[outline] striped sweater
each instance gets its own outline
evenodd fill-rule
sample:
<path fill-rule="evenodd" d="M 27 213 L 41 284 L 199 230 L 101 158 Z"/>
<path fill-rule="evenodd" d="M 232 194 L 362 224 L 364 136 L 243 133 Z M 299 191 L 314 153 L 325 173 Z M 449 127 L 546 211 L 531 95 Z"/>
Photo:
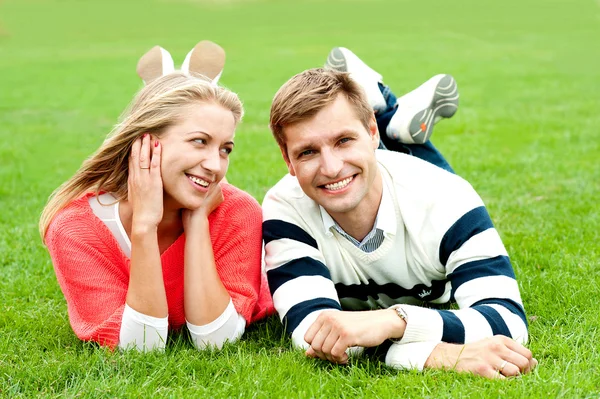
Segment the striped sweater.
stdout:
<path fill-rule="evenodd" d="M 378 150 L 376 155 L 384 183 L 384 196 L 392 200 L 382 202 L 380 214 L 385 215 L 387 228 L 381 246 L 371 253 L 363 252 L 325 221 L 321 207 L 303 193 L 296 179 L 288 174 L 268 192 L 263 202 L 263 236 L 265 243 L 265 260 L 269 284 L 276 310 L 296 345 L 305 347 L 304 334 L 321 311 L 330 309 L 345 310 L 363 310 L 383 308 L 399 303 L 407 304 L 408 322 L 404 337 L 387 351 L 386 363 L 396 367 L 421 369 L 437 342 L 468 343 L 498 334 L 509 336 L 522 343 L 527 341 L 527 324 L 517 282 L 507 253 L 481 199 L 465 180 L 417 158 L 395 152 Z M 441 310 L 438 305 L 455 302 L 459 309 Z"/>

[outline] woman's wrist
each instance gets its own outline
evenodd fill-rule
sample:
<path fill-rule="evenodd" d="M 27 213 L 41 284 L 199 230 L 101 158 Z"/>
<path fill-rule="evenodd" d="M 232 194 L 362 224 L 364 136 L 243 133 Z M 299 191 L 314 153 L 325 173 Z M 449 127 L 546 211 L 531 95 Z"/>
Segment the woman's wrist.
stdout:
<path fill-rule="evenodd" d="M 209 229 L 209 225 L 208 216 L 203 214 L 196 214 L 191 216 L 187 224 L 183 226 L 188 237 L 192 234 L 203 234 L 203 235 L 207 233 Z"/>
<path fill-rule="evenodd" d="M 132 223 L 132 227 L 131 232 L 132 236 L 146 236 L 150 234 L 157 235 L 158 226 L 156 224 L 144 222 L 136 222 L 135 219 Z"/>

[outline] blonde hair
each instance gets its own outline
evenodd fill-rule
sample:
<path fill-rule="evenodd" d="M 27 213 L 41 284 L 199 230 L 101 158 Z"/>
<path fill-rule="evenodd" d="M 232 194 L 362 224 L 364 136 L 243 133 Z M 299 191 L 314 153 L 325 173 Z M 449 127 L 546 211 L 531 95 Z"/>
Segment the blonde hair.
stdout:
<path fill-rule="evenodd" d="M 287 154 L 287 149 L 284 131 L 285 127 L 311 118 L 321 110 L 335 101 L 339 94 L 343 94 L 352 106 L 357 117 L 368 131 L 373 114 L 373 110 L 369 104 L 363 89 L 345 72 L 329 71 L 322 68 L 313 68 L 295 75 L 282 86 L 275 95 L 271 108 L 270 117 L 270 128 L 274 137 L 283 151 Z"/>
<path fill-rule="evenodd" d="M 51 222 L 58 212 L 74 200 L 87 193 L 93 192 L 97 194 L 101 191 L 111 192 L 119 201 L 127 198 L 128 160 L 133 143 L 145 132 L 159 137 L 165 129 L 174 124 L 180 119 L 183 111 L 186 107 L 196 102 L 213 103 L 224 107 L 232 112 L 236 125 L 243 117 L 243 106 L 237 95 L 225 88 L 216 86 L 200 75 L 189 75 L 179 72 L 175 72 L 157 79 L 141 89 L 119 119 L 122 121 L 115 126 L 98 150 L 86 160 L 75 174 L 52 193 L 41 215 L 39 226 L 42 241 Z"/>

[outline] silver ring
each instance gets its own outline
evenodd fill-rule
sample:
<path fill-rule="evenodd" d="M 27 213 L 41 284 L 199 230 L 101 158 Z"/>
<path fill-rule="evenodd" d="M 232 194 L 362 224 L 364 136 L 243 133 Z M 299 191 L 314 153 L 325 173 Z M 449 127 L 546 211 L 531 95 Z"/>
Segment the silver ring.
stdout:
<path fill-rule="evenodd" d="M 498 372 L 502 373 L 503 370 L 508 363 L 508 361 L 506 360 L 504 360 L 498 369 Z"/>

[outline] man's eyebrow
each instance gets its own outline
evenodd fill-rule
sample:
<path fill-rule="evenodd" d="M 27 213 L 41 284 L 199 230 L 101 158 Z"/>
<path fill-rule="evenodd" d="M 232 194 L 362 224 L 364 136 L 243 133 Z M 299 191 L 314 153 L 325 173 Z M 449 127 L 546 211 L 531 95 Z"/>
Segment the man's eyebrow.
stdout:
<path fill-rule="evenodd" d="M 308 143 L 303 143 L 302 145 L 292 148 L 292 154 L 298 154 L 307 150 L 313 149 L 315 146 L 316 145 L 312 142 L 306 142 Z"/>
<path fill-rule="evenodd" d="M 349 136 L 355 136 L 358 134 L 357 132 L 353 130 L 346 129 L 337 133 L 332 139 L 332 141 L 337 141 L 344 137 Z"/>

